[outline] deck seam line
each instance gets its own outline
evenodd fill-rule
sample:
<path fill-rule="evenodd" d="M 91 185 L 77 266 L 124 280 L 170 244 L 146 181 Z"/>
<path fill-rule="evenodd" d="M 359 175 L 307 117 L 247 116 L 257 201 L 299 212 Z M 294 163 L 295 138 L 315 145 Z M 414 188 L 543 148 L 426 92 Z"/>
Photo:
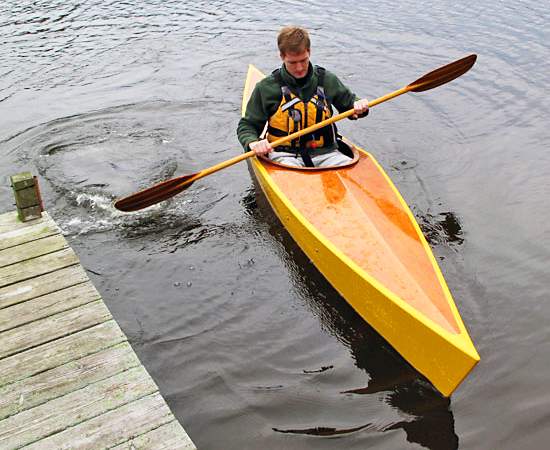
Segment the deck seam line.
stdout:
<path fill-rule="evenodd" d="M 132 437 L 125 441 L 114 445 L 105 448 L 109 449 L 115 448 L 118 446 L 125 444 L 138 438 L 154 431 L 162 427 L 170 424 L 177 421 L 178 425 L 181 425 L 175 417 L 173 413 L 172 414 L 171 413 L 172 417 L 168 422 L 160 424 L 160 425 L 156 427 L 144 432 L 140 434 L 133 435 Z"/>
<path fill-rule="evenodd" d="M 5 306 L 0 305 L 0 310 L 6 309 L 15 306 L 23 304 L 29 301 L 38 299 L 42 297 L 60 292 L 66 289 L 69 289 L 89 282 L 93 285 L 89 279 L 77 282 L 73 284 L 65 286 L 61 288 L 50 291 L 46 293 L 41 294 L 13 304 Z M 62 270 L 66 268 L 64 268 L 57 270 Z M 54 271 L 50 273 L 56 273 Z M 48 274 L 43 274 L 46 275 Z M 39 277 L 34 277 L 37 278 Z"/>
<path fill-rule="evenodd" d="M 31 275 L 26 278 L 21 279 L 4 285 L 0 285 L 0 288 L 5 288 L 21 282 L 36 278 L 40 276 L 47 275 L 66 268 L 74 266 L 81 265 L 77 257 L 77 260 L 65 266 L 61 267 L 42 273 L 39 275 Z M 66 247 L 69 248 L 71 247 Z M 54 253 L 56 252 L 51 252 Z M 46 255 L 41 255 L 44 256 Z"/>
<path fill-rule="evenodd" d="M 75 361 L 84 357 L 93 355 L 122 344 L 127 343 L 131 346 L 131 345 L 125 334 L 121 334 L 120 336 L 122 340 L 114 343 L 106 347 L 104 347 L 96 351 L 94 351 L 76 359 L 71 359 L 62 363 L 36 372 L 31 375 L 21 378 L 15 380 L 6 384 L 0 385 L 0 388 L 24 380 L 28 379 L 52 369 L 57 368 L 67 363 Z M 64 337 L 76 334 L 82 331 L 85 331 L 108 322 L 113 321 L 117 325 L 118 325 L 114 319 L 109 319 L 109 320 L 78 331 Z M 37 348 L 41 346 L 55 341 L 58 339 L 54 339 L 54 340 L 34 347 L 32 348 Z M 32 349 L 28 348 L 16 354 L 20 354 Z M 136 352 L 132 348 L 132 351 Z"/>
<path fill-rule="evenodd" d="M 0 269 L 7 268 L 24 262 L 31 261 L 37 258 L 53 254 L 67 249 L 68 248 L 72 249 L 67 241 L 65 239 L 65 243 L 64 246 L 58 249 L 54 250 L 38 255 L 28 258 L 19 260 L 13 263 L 8 264 L 6 265 L 0 266 Z M 50 237 L 52 236 L 47 236 Z"/>
<path fill-rule="evenodd" d="M 36 223 L 29 223 L 32 221 L 23 222 L 18 219 L 14 222 L 10 223 L 2 222 L 0 220 L 0 228 L 5 228 L 5 231 L 0 232 L 0 236 L 7 233 L 17 232 L 18 231 L 31 228 L 38 225 L 49 226 L 51 225 L 61 231 L 61 229 L 53 219 L 50 215 L 41 217 Z M 3 212 L 5 213 L 0 212 L 0 217 L 10 213 Z M 8 227 L 12 227 L 12 228 L 12 229 L 8 229 Z M 14 225 L 16 225 L 14 229 L 13 227 Z M 37 219 L 32 219 L 33 221 Z"/>
<path fill-rule="evenodd" d="M 4 359 L 21 353 L 28 350 L 34 349 L 42 345 L 53 342 L 60 339 L 77 333 L 78 332 L 86 330 L 102 323 L 104 323 L 110 320 L 114 320 L 111 314 L 111 317 L 101 322 L 98 322 L 92 325 L 83 327 L 78 330 L 65 334 L 56 337 L 56 338 L 42 342 L 39 344 L 28 347 L 7 355 L 0 357 L 0 362 Z M 94 301 L 103 303 L 101 298 Z M 71 308 L 74 309 L 76 308 Z M 48 316 L 51 317 L 53 316 Z"/>
<path fill-rule="evenodd" d="M 137 359 L 136 355 L 136 361 L 133 362 L 133 364 L 124 369 L 117 372 L 104 377 L 105 378 L 100 378 L 95 381 L 77 389 L 72 390 L 60 395 L 48 399 L 36 404 L 29 408 L 24 409 L 0 419 L 0 423 L 4 420 L 23 412 L 42 405 L 54 400 L 56 400 L 65 396 L 73 393 L 92 385 L 96 383 L 104 381 L 114 376 L 116 376 L 124 372 L 141 366 L 141 362 Z M 55 367 L 42 371 L 31 376 L 18 381 L 26 380 L 35 376 L 49 371 L 60 367 L 66 364 L 79 361 L 79 360 L 89 356 L 95 355 L 109 349 L 116 347 L 125 343 L 121 342 L 110 347 L 94 353 L 92 354 L 86 355 L 80 358 L 71 360 L 65 363 Z M 10 386 L 8 385 L 0 386 L 0 388 Z M 133 350 L 130 345 L 130 350 L 133 351 Z"/>
<path fill-rule="evenodd" d="M 140 397 L 134 399 L 125 403 L 121 404 L 114 408 L 104 410 L 96 415 L 88 418 L 65 428 L 61 430 L 55 431 L 48 434 L 44 435 L 37 439 L 31 442 L 26 443 L 23 447 L 29 446 L 35 443 L 46 439 L 76 427 L 84 423 L 113 411 L 122 407 L 130 404 L 147 397 L 155 395 L 159 393 L 158 388 L 157 390 L 151 393 L 146 394 Z"/>
<path fill-rule="evenodd" d="M 44 369 L 34 373 L 31 375 L 24 377 L 3 385 L 0 385 L 0 388 L 25 380 L 29 379 L 37 375 L 39 375 L 48 371 L 62 366 L 68 363 L 76 361 L 85 357 L 91 356 L 106 350 L 112 349 L 112 348 L 122 344 L 127 343 L 131 346 L 130 342 L 126 339 L 113 344 L 96 351 L 87 354 L 75 359 L 71 359 L 55 366 Z"/>
<path fill-rule="evenodd" d="M 408 278 L 419 291 L 427 298 L 430 298 L 424 287 L 415 278 L 415 277 L 408 273 L 401 260 L 396 256 L 390 243 L 380 230 L 380 228 L 371 220 L 373 227 L 379 235 L 386 248 L 388 249 L 389 254 L 393 256 L 397 264 L 404 268 Z M 459 331 L 454 330 L 453 323 L 457 326 L 454 316 L 452 322 L 448 319 L 438 305 L 433 305 L 440 317 L 436 319 L 431 317 L 423 311 L 419 311 L 423 316 L 447 331 L 449 331 L 440 320 L 443 319 L 443 322 L 453 328 L 453 333 L 458 335 Z M 412 307 L 417 308 L 410 304 L 408 300 L 401 295 L 378 280 L 382 286 L 402 301 Z M 361 267 L 361 268 L 370 278 L 374 278 L 374 276 Z M 357 204 L 364 210 L 353 196 L 351 201 Z M 340 180 L 347 186 L 343 179 L 342 175 L 339 175 Z"/>
<path fill-rule="evenodd" d="M 53 317 L 57 315 L 65 313 L 99 300 L 102 300 L 101 295 L 98 293 L 96 297 L 92 298 L 92 299 L 73 307 L 60 311 L 56 312 L 56 313 L 41 317 L 38 317 L 13 327 L 4 329 L 0 329 L 0 335 L 5 332 L 19 328 L 37 321 L 42 320 Z M 23 304 L 27 302 L 22 302 L 18 304 Z M 17 304 L 11 306 L 17 306 Z M 1 309 L 7 309 L 6 307 Z"/>
<path fill-rule="evenodd" d="M 63 232 L 58 231 L 56 232 L 51 234 L 45 233 L 43 235 L 37 236 L 31 239 L 15 244 L 10 245 L 1 249 L 0 248 L 0 252 L 10 249 L 32 242 L 36 242 L 36 241 L 51 237 L 60 235 L 64 237 L 62 233 Z M 0 240 L 2 238 L 1 234 L 0 236 Z"/>

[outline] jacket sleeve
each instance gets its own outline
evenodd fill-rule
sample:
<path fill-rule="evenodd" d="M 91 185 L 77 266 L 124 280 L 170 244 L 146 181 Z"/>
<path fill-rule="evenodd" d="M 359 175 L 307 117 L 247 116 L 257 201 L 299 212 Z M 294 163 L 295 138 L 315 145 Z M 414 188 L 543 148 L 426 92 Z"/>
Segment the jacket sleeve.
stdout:
<path fill-rule="evenodd" d="M 356 95 L 346 86 L 342 83 L 338 77 L 330 72 L 327 72 L 325 85 L 327 93 L 332 103 L 338 111 L 341 113 L 351 109 L 354 107 L 354 101 L 361 99 Z M 365 117 L 368 113 L 363 114 L 359 117 Z"/>
<path fill-rule="evenodd" d="M 250 150 L 248 146 L 252 142 L 258 140 L 269 117 L 264 106 L 264 102 L 262 98 L 261 90 L 258 84 L 253 91 L 247 105 L 246 113 L 240 120 L 237 127 L 237 133 L 238 139 L 246 152 Z"/>

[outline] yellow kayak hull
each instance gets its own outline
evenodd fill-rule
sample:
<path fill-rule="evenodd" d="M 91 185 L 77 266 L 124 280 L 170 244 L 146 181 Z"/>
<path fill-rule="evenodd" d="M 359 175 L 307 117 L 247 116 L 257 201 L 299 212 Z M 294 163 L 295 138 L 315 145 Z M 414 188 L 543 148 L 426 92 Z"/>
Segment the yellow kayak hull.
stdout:
<path fill-rule="evenodd" d="M 282 168 L 262 159 L 252 158 L 251 165 L 256 178 L 271 206 L 292 237 L 317 268 L 350 305 L 416 369 L 422 374 L 445 396 L 449 396 L 479 361 L 479 356 L 470 338 L 431 250 L 409 208 L 388 176 L 370 153 L 355 147 L 359 155 L 358 162 L 352 166 L 335 170 L 311 171 Z M 243 115 L 254 85 L 265 75 L 250 65 L 243 95 Z"/>

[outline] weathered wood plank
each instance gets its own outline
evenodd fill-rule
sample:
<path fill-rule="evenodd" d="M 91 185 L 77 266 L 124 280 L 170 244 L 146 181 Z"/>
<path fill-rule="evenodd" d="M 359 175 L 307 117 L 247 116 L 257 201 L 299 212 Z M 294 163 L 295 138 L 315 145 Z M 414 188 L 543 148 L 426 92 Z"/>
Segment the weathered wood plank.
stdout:
<path fill-rule="evenodd" d="M 181 425 L 175 420 L 171 422 L 144 434 L 135 437 L 124 443 L 112 448 L 112 450 L 196 450 L 195 446 Z"/>
<path fill-rule="evenodd" d="M 41 221 L 38 223 L 33 223 L 29 226 L 8 231 L 6 231 L 0 234 L 0 250 L 2 250 L 45 237 L 62 233 L 57 225 L 53 221 L 49 220 L 47 221 Z"/>
<path fill-rule="evenodd" d="M 13 211 L 1 214 L 0 215 L 0 233 L 18 228 L 20 227 L 29 226 L 29 223 L 24 223 L 19 220 L 17 211 Z M 35 223 L 45 219 L 43 218 L 32 222 Z"/>
<path fill-rule="evenodd" d="M 37 442 L 34 448 L 45 448 L 54 449 L 75 447 L 71 439 L 61 438 L 62 442 L 54 441 L 51 435 L 69 428 L 151 394 L 157 392 L 157 387 L 142 367 L 137 367 L 90 385 L 84 388 L 22 412 L 0 421 L 0 448 L 17 448 Z M 147 420 L 155 416 L 152 408 L 146 411 L 149 416 Z M 106 418 L 105 426 L 113 427 L 114 422 Z M 161 397 L 159 402 L 155 406 L 160 410 L 164 402 Z M 75 435 L 85 439 L 78 431 Z M 118 433 L 125 432 L 119 428 Z M 50 435 L 51 439 L 43 439 Z M 164 405 L 164 410 L 170 410 Z"/>
<path fill-rule="evenodd" d="M 139 366 L 140 362 L 129 344 L 125 342 L 97 353 L 70 362 L 34 376 L 0 388 L 0 420 L 85 387 L 93 383 L 106 379 L 131 368 Z"/>
<path fill-rule="evenodd" d="M 8 331 L 3 332 L 0 336 L 0 359 L 39 345 L 93 326 L 113 318 L 110 313 L 102 301 L 99 300 L 31 323 Z"/>
<path fill-rule="evenodd" d="M 73 286 L 88 281 L 88 277 L 86 273 L 80 265 L 74 265 L 53 272 L 0 288 L 0 309 L 14 305 L 19 303 Z"/>
<path fill-rule="evenodd" d="M 60 251 L 42 256 L 16 264 L 11 265 L 6 267 L 0 268 L 0 287 L 9 285 L 61 269 L 78 263 L 79 261 L 73 250 L 69 247 Z"/>
<path fill-rule="evenodd" d="M 0 333 L 53 315 L 61 312 L 66 311 L 91 302 L 100 299 L 100 295 L 90 281 L 84 283 L 51 293 L 8 308 L 0 309 Z"/>
<path fill-rule="evenodd" d="M 121 329 L 113 319 L 93 327 L 39 346 L 0 360 L 0 387 L 35 375 L 71 361 L 104 350 L 127 340 Z"/>
<path fill-rule="evenodd" d="M 159 393 L 158 388 L 143 367 L 82 268 L 54 221 L 45 212 L 41 219 L 22 223 L 16 213 L 0 214 L 0 448 L 14 448 L 51 449 L 74 448 L 163 449 L 195 449 L 194 445 L 172 414 Z"/>
<path fill-rule="evenodd" d="M 42 213 L 42 218 L 34 220 L 27 222 L 23 222 L 19 220 L 17 212 L 18 211 L 8 212 L 9 213 L 0 214 L 0 234 L 7 231 L 11 231 L 19 228 L 23 228 L 28 227 L 44 222 L 48 221 L 52 221 L 51 217 L 45 212 Z"/>
<path fill-rule="evenodd" d="M 8 248 L 4 250 L 0 250 L 0 267 L 4 267 L 15 264 L 41 256 L 49 254 L 69 247 L 68 243 L 62 235 L 58 234 L 56 235 L 50 236 L 21 244 L 17 246 Z"/>
<path fill-rule="evenodd" d="M 29 242 L 27 242 L 17 246 L 8 248 L 4 250 L 0 250 L 0 268 L 4 267 L 58 251 L 68 247 L 68 243 L 62 235 L 58 234 Z"/>
<path fill-rule="evenodd" d="M 43 450 L 47 449 L 66 450 L 71 449 L 88 450 L 108 448 L 125 441 L 144 430 L 150 430 L 174 421 L 174 417 L 159 394 L 156 393 L 125 405 L 102 416 L 96 417 L 64 431 L 32 444 L 25 450 Z"/>

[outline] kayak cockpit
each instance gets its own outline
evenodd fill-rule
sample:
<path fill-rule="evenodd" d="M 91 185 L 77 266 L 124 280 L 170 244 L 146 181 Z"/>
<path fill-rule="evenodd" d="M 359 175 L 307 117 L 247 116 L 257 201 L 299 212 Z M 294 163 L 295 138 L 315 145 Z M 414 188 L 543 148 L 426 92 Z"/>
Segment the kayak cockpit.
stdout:
<path fill-rule="evenodd" d="M 295 165 L 285 164 L 272 160 L 268 157 L 263 155 L 258 157 L 263 161 L 267 163 L 281 168 L 300 171 L 322 171 L 338 169 L 354 166 L 359 160 L 359 152 L 352 144 L 338 138 L 338 150 L 345 155 L 352 158 L 348 163 L 336 166 L 313 167 L 293 166 Z"/>

